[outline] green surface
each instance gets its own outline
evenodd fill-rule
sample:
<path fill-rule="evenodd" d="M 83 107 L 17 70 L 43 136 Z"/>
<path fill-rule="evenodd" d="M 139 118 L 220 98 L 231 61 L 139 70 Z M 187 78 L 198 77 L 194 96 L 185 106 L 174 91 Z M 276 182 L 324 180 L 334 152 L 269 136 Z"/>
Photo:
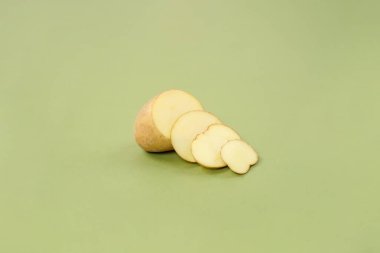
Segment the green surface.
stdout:
<path fill-rule="evenodd" d="M 0 5 L 0 252 L 8 253 L 201 252 L 301 252 L 316 253 L 363 252 L 380 252 L 379 156 L 380 144 L 380 34 L 379 1 L 263 1 L 202 1 L 198 0 L 128 1 L 21 1 L 1 0 Z M 184 89 L 199 98 L 207 109 L 237 130 L 261 155 L 261 162 L 245 176 L 238 176 L 227 170 L 212 171 L 182 161 L 173 153 L 158 155 L 147 154 L 138 148 L 133 139 L 133 121 L 138 110 L 150 97 L 170 88 Z"/>

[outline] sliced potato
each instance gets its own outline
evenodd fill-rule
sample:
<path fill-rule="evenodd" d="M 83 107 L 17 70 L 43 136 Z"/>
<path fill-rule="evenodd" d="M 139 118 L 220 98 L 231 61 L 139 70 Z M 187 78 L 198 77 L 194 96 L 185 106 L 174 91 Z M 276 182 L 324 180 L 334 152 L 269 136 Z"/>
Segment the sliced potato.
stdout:
<path fill-rule="evenodd" d="M 197 135 L 203 132 L 211 125 L 216 123 L 220 123 L 219 119 L 215 116 L 210 113 L 203 111 L 191 111 L 184 114 L 178 118 L 173 127 L 171 131 L 171 138 L 172 144 L 174 149 L 180 157 L 189 162 L 196 162 L 191 150 L 191 146 L 193 141 Z"/>
<path fill-rule="evenodd" d="M 203 108 L 199 101 L 191 95 L 181 90 L 169 90 L 158 95 L 145 104 L 138 114 L 135 123 L 135 137 L 136 141 L 145 151 L 152 152 L 161 152 L 173 150 L 170 138 L 170 133 L 174 123 L 181 115 L 189 111 L 198 110 L 203 110 Z"/>
<path fill-rule="evenodd" d="M 256 164 L 258 160 L 258 156 L 252 147 L 245 142 L 241 140 L 232 140 L 225 143 L 221 149 L 221 157 L 228 166 L 232 171 L 238 174 L 243 174 L 247 173 L 252 165 Z"/>
<path fill-rule="evenodd" d="M 221 153 L 220 152 L 223 145 L 229 141 L 232 140 L 240 139 L 239 135 L 235 131 L 228 127 L 222 124 L 214 124 L 209 126 L 207 130 L 203 133 L 198 135 L 192 143 L 192 153 L 196 161 L 203 166 L 209 168 L 221 168 L 226 166 L 226 164 L 221 157 Z"/>

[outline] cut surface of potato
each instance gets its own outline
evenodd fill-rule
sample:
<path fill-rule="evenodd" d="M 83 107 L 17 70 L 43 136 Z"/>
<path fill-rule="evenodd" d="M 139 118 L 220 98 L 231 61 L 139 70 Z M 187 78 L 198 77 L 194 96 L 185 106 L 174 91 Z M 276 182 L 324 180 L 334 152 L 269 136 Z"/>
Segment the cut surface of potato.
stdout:
<path fill-rule="evenodd" d="M 173 149 L 170 138 L 170 134 L 172 126 L 179 116 L 189 111 L 198 110 L 203 110 L 203 108 L 199 101 L 191 95 L 181 90 L 170 90 L 162 93 L 155 97 L 145 104 L 138 114 L 135 123 L 135 137 L 136 141 L 145 151 L 152 152 L 160 152 L 169 151 Z"/>
<path fill-rule="evenodd" d="M 197 136 L 197 135 L 202 133 L 211 125 L 216 123 L 220 123 L 219 119 L 215 116 L 205 111 L 201 111 L 191 111 L 184 114 L 178 118 L 173 127 L 171 131 L 171 138 L 172 144 L 174 149 L 180 157 L 189 162 L 196 162 L 191 150 L 193 141 Z"/>
<path fill-rule="evenodd" d="M 231 140 L 241 139 L 235 131 L 228 127 L 222 124 L 214 124 L 209 126 L 207 130 L 203 133 L 198 135 L 192 143 L 192 153 L 196 161 L 203 166 L 209 168 L 221 168 L 226 166 L 226 164 L 221 157 L 221 149 L 224 144 Z"/>
<path fill-rule="evenodd" d="M 228 166 L 232 171 L 238 174 L 243 174 L 247 173 L 251 166 L 257 163 L 258 159 L 258 155 L 257 154 L 252 147 L 245 142 L 241 140 L 232 140 L 224 144 L 221 150 L 221 156 L 223 160 Z"/>
<path fill-rule="evenodd" d="M 176 120 L 183 114 L 190 111 L 197 110 L 203 110 L 203 108 L 199 101 L 191 95 L 183 91 L 177 90 L 171 90 L 166 92 L 165 92 L 158 96 L 153 105 L 152 112 L 153 119 L 158 129 L 166 138 L 170 138 L 170 133 L 173 125 Z"/>

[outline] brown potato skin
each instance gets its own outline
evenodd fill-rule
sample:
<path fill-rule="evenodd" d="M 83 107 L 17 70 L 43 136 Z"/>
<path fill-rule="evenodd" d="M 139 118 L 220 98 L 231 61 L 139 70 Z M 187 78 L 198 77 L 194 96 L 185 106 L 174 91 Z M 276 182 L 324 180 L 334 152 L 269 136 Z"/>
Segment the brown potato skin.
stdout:
<path fill-rule="evenodd" d="M 135 124 L 135 130 L 134 134 L 137 144 L 144 150 L 148 152 L 164 152 L 173 150 L 173 147 L 169 138 L 167 138 L 160 133 L 156 127 L 152 115 L 152 108 L 158 96 L 156 96 L 146 103 L 139 112 L 136 119 Z"/>

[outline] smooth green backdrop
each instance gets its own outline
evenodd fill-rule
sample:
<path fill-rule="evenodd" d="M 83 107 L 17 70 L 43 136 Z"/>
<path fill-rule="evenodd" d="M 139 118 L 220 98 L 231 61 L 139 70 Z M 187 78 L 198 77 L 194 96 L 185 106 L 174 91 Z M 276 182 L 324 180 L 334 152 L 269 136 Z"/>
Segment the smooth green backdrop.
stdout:
<path fill-rule="evenodd" d="M 380 142 L 380 34 L 379 1 L 323 0 L 251 0 L 220 1 L 198 0 L 127 1 L 123 0 L 94 1 L 0 0 L 0 252 L 11 253 L 198 252 L 322 253 L 380 252 L 380 164 L 379 160 Z M 133 138 L 133 121 L 138 110 L 150 97 L 170 88 L 183 89 L 198 97 L 206 108 L 238 131 L 261 155 L 261 162 L 245 176 L 238 176 L 226 169 L 213 171 L 180 160 L 174 153 L 148 154 L 139 149 Z"/>

